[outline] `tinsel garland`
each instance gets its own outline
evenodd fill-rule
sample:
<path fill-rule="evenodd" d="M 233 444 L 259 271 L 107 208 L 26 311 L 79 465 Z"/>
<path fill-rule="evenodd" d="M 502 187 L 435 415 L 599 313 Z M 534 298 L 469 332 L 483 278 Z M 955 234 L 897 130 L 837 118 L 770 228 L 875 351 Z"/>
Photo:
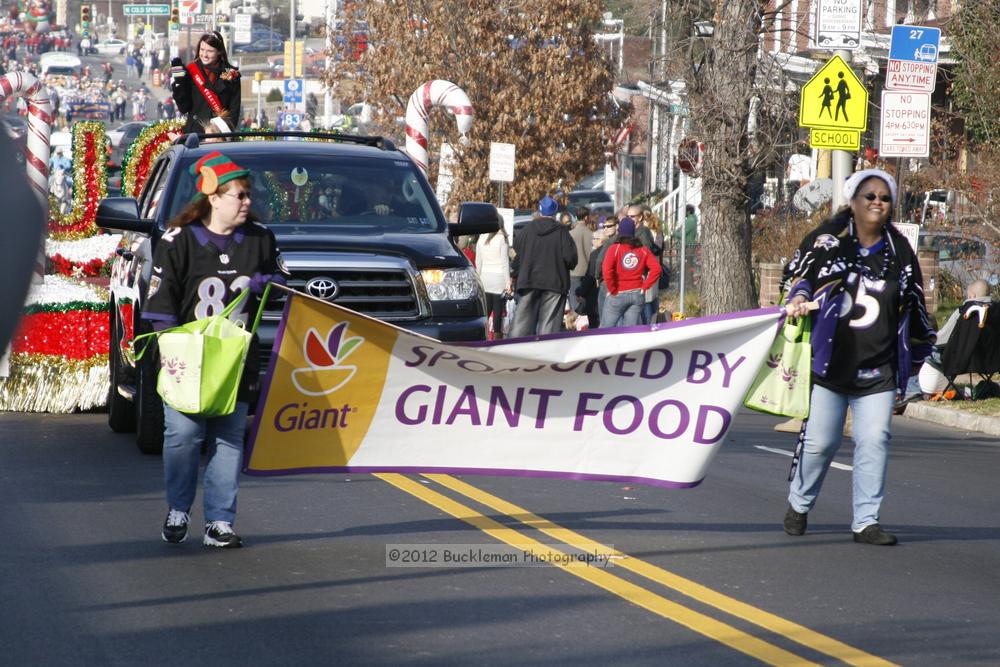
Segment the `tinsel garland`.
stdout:
<path fill-rule="evenodd" d="M 107 196 L 106 134 L 103 123 L 98 121 L 80 121 L 73 124 L 72 154 L 74 191 L 70 213 L 60 215 L 57 203 L 50 196 L 49 233 L 52 238 L 60 240 L 75 240 L 92 236 L 98 231 L 95 223 L 97 208 L 100 200 Z"/>
<path fill-rule="evenodd" d="M 87 410 L 103 405 L 106 401 L 110 383 L 107 354 L 96 355 L 85 359 L 69 360 L 62 356 L 54 355 L 15 353 L 10 356 L 10 377 L 0 379 L 0 411 L 68 413 L 78 410 Z"/>
<path fill-rule="evenodd" d="M 299 204 L 304 205 L 309 202 L 314 186 L 311 182 L 300 188 L 299 198 L 294 198 L 291 189 L 296 186 L 288 186 L 282 183 L 270 173 L 265 172 L 263 176 L 264 184 L 268 192 L 270 210 L 275 213 L 272 219 L 283 220 L 302 220 Z"/>
<path fill-rule="evenodd" d="M 14 353 L 39 354 L 58 356 L 67 360 L 82 360 L 98 354 L 107 354 L 109 349 L 109 320 L 106 303 L 103 309 L 99 309 L 96 304 L 82 304 L 84 308 L 61 310 L 42 310 L 38 312 L 23 314 L 10 345 Z"/>
<path fill-rule="evenodd" d="M 62 241 L 47 239 L 45 245 L 45 254 L 47 258 L 47 273 L 79 278 L 84 277 L 109 277 L 116 249 L 121 239 L 120 234 L 99 234 L 92 237 L 73 241 Z"/>
<path fill-rule="evenodd" d="M 124 155 L 122 166 L 122 196 L 137 197 L 149 173 L 150 168 L 155 161 L 169 146 L 176 136 L 180 134 L 184 121 L 175 119 L 161 121 L 144 129 L 127 149 Z"/>

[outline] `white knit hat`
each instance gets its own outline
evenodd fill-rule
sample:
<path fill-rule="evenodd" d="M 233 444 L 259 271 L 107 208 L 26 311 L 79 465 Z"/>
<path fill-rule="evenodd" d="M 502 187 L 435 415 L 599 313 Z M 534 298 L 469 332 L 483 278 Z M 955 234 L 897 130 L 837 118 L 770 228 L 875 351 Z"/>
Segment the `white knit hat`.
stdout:
<path fill-rule="evenodd" d="M 843 193 L 846 200 L 851 200 L 860 184 L 867 179 L 873 177 L 879 178 L 884 181 L 889 189 L 893 206 L 897 201 L 897 188 L 895 180 L 890 174 L 880 169 L 866 169 L 853 174 L 844 182 L 843 189 Z"/>

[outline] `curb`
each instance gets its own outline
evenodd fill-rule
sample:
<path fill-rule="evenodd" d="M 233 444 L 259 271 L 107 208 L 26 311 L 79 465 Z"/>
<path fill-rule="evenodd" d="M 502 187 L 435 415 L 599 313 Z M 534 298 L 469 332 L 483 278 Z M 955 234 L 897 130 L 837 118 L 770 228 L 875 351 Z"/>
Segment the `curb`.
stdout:
<path fill-rule="evenodd" d="M 928 405 L 926 401 L 918 401 L 907 405 L 903 416 L 931 422 L 968 431 L 977 431 L 990 435 L 1000 437 L 1000 417 L 977 415 L 960 410 L 955 410 Z"/>

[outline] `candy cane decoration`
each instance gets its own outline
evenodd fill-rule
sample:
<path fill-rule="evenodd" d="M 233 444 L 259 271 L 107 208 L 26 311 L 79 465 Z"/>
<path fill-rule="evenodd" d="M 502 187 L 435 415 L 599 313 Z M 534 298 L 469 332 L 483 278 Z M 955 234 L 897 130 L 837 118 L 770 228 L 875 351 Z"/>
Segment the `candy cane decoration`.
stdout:
<path fill-rule="evenodd" d="M 455 84 L 444 80 L 433 80 L 422 85 L 410 96 L 407 106 L 405 119 L 406 125 L 406 152 L 426 175 L 427 171 L 429 130 L 427 120 L 430 109 L 435 106 L 442 106 L 455 116 L 459 132 L 464 137 L 471 127 L 474 115 L 474 110 L 466 93 Z"/>
<path fill-rule="evenodd" d="M 17 93 L 25 97 L 28 109 L 26 149 L 26 163 L 28 179 L 41 202 L 44 210 L 48 211 L 48 169 L 50 150 L 49 139 L 53 120 L 51 104 L 47 88 L 41 84 L 35 76 L 21 72 L 13 72 L 0 76 L 0 103 L 13 93 Z M 36 261 L 33 280 L 36 284 L 42 282 L 45 264 L 44 247 L 41 247 Z"/>

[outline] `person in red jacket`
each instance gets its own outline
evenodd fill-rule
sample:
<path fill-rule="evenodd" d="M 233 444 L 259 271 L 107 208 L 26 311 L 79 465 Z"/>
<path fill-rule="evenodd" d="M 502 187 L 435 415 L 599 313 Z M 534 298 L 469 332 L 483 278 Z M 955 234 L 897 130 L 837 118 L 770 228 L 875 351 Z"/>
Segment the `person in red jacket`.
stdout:
<path fill-rule="evenodd" d="M 660 264 L 655 255 L 642 245 L 635 235 L 636 225 L 632 218 L 626 217 L 619 222 L 617 241 L 607 249 L 602 266 L 603 279 L 608 291 L 600 318 L 601 327 L 632 326 L 638 324 L 644 303 L 644 292 L 657 284 L 661 271 Z"/>

